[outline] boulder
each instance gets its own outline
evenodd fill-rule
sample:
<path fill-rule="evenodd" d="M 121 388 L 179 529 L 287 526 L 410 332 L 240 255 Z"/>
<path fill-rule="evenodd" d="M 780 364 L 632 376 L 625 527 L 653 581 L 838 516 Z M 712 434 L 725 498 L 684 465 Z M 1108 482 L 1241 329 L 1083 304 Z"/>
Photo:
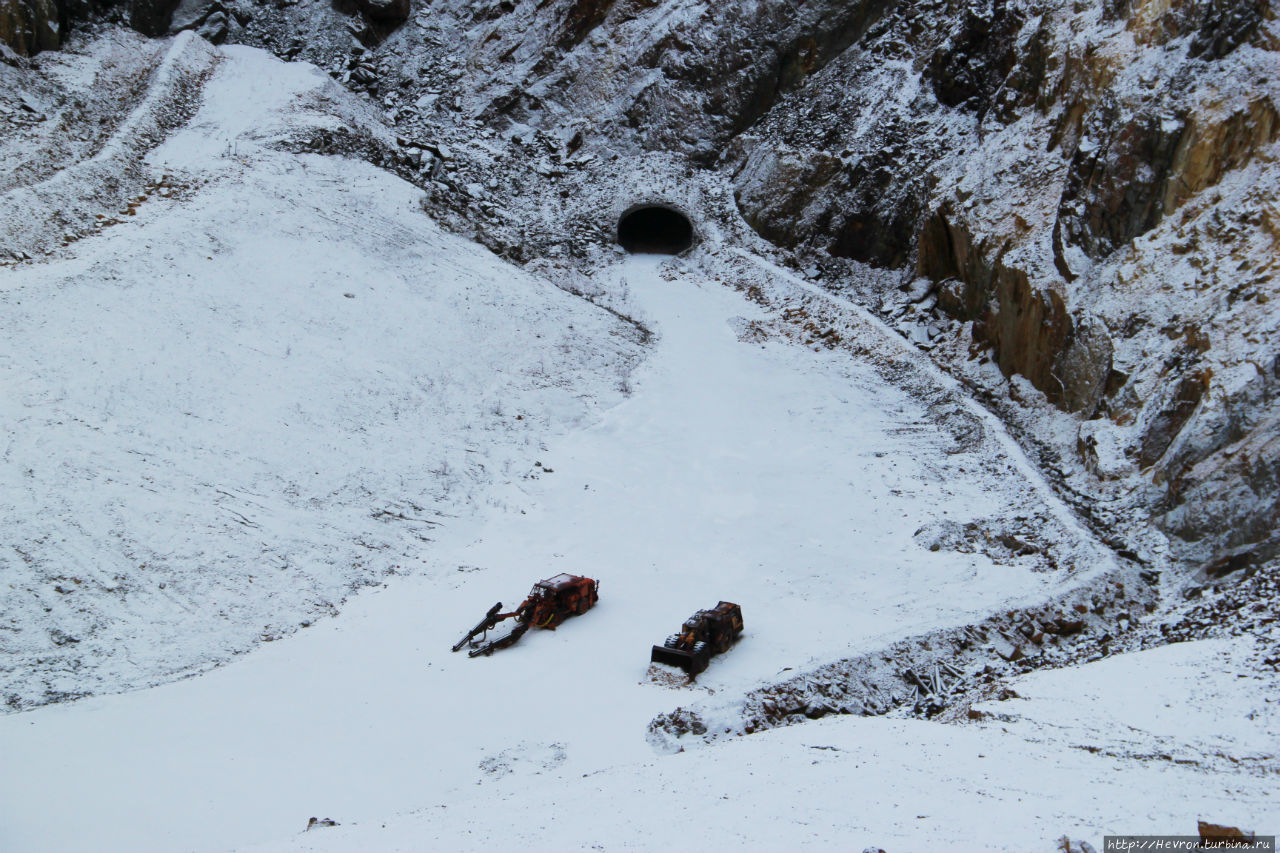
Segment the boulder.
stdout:
<path fill-rule="evenodd" d="M 808 204 L 831 180 L 839 167 L 839 161 L 822 152 L 804 151 L 762 144 L 753 149 L 744 166 L 735 179 L 735 197 L 743 216 L 756 232 L 778 245 L 794 245 L 803 232 L 801 224 Z"/>
<path fill-rule="evenodd" d="M 172 14 L 170 28 L 172 32 L 198 28 L 216 12 L 226 12 L 226 7 L 218 0 L 179 0 Z"/>
<path fill-rule="evenodd" d="M 214 44 L 221 44 L 227 37 L 229 25 L 229 19 L 226 13 L 222 11 L 217 11 L 210 15 L 196 31 L 208 41 Z"/>
<path fill-rule="evenodd" d="M 1240 554 L 1249 552 L 1249 563 L 1261 562 L 1280 554 L 1280 538 L 1275 534 L 1280 528 L 1280 414 L 1260 420 L 1241 440 L 1226 446 L 1168 481 L 1169 502 L 1175 505 L 1156 521 L 1191 555 L 1202 557 L 1209 573 L 1224 573 L 1241 561 Z"/>

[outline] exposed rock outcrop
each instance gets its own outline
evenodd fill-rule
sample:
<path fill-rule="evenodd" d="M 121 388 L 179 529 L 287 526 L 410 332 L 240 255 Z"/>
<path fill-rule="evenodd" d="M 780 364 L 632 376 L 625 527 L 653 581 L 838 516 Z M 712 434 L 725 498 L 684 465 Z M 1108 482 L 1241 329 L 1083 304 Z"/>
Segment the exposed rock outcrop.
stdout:
<path fill-rule="evenodd" d="M 991 346 L 1004 375 L 1022 374 L 1052 402 L 1069 411 L 1092 415 L 1101 401 L 1112 369 L 1112 344 L 1104 325 L 1087 314 L 1070 314 L 1058 289 L 1034 287 L 1025 271 L 1004 265 L 1001 253 L 984 244 L 975 245 L 966 228 L 950 223 L 945 208 L 925 222 L 919 246 L 919 272 L 943 282 L 938 303 L 956 318 L 973 321 L 972 334 L 977 341 Z"/>
<path fill-rule="evenodd" d="M 1110 464 L 1149 481 L 1147 508 L 1174 538 L 1175 551 L 1195 565 L 1270 539 L 1278 500 L 1266 488 L 1274 427 L 1262 416 L 1268 404 L 1234 379 L 1243 359 L 1271 365 L 1279 352 L 1267 333 L 1276 323 L 1271 265 L 1273 206 L 1256 187 L 1276 185 L 1276 36 L 1270 11 L 1256 3 L 1123 3 L 1097 14 L 1072 7 L 993 2 L 958 4 L 944 16 L 954 22 L 942 40 L 910 25 L 914 4 L 896 6 L 868 36 L 803 84 L 795 103 L 781 103 L 755 126 L 735 177 L 742 214 L 765 239 L 802 252 L 825 253 L 901 272 L 904 289 L 912 274 L 936 281 L 937 310 L 965 323 L 973 342 L 987 348 L 1005 376 L 1020 375 L 1066 412 L 1108 416 L 1127 437 L 1120 444 L 1132 464 Z M 1250 463 L 1228 462 L 1224 448 L 1252 433 Z"/>
<path fill-rule="evenodd" d="M 57 49 L 61 43 L 64 21 L 63 11 L 56 0 L 0 0 L 0 44 L 6 45 L 20 55 L 29 56 L 44 50 Z"/>

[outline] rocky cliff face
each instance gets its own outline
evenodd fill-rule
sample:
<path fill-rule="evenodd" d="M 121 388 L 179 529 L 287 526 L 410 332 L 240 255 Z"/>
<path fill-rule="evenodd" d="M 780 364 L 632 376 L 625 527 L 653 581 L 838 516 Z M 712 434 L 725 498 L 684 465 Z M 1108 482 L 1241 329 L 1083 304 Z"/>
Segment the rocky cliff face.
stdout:
<path fill-rule="evenodd" d="M 0 44 L 7 46 L 19 55 L 30 55 L 43 51 L 60 47 L 63 19 L 63 10 L 55 0 L 3 0 L 0 4 Z"/>
<path fill-rule="evenodd" d="M 340 4 L 293 0 L 264 5 L 234 1 L 148 6 L 137 0 L 131 12 L 149 32 L 190 28 L 315 62 L 377 100 L 404 136 L 401 170 L 431 191 L 441 217 L 524 262 L 609 242 L 610 186 L 641 194 L 648 175 L 667 191 L 683 182 L 698 215 L 731 242 L 754 239 L 745 226 L 820 277 L 823 285 L 871 306 L 1003 408 L 1069 491 L 1143 513 L 1170 535 L 1175 557 L 1214 572 L 1277 554 L 1280 351 L 1280 288 L 1276 285 L 1280 30 L 1268 0 L 910 0 L 709 2 L 698 0 L 497 0 Z"/>

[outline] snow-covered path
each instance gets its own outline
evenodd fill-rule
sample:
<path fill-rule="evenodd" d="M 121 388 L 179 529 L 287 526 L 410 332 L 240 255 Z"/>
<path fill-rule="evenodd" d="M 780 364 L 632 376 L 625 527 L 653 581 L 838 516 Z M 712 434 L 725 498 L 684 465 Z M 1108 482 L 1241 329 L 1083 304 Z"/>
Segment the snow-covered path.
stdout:
<path fill-rule="evenodd" d="M 979 519 L 1021 499 L 1018 482 L 996 476 L 958 454 L 942 469 L 937 437 L 914 401 L 840 354 L 816 354 L 788 344 L 739 342 L 732 320 L 756 310 L 731 291 L 692 276 L 663 275 L 655 259 L 638 258 L 619 271 L 659 337 L 652 360 L 637 374 L 635 393 L 594 427 L 547 450 L 527 476 L 490 492 L 486 511 L 443 532 L 430 565 L 350 602 L 342 614 L 207 675 L 142 692 L 98 698 L 0 719 L 0 822 L 6 847 L 21 850 L 214 850 L 290 834 L 313 816 L 360 821 L 443 804 L 509 774 L 543 773 L 566 779 L 657 758 L 644 739 L 649 719 L 693 697 L 645 681 L 649 649 L 694 610 L 724 598 L 742 604 L 748 629 L 743 641 L 699 679 L 701 692 L 733 695 L 790 668 L 832 659 L 1042 591 L 1053 578 L 970 554 L 926 550 L 911 533 L 934 518 Z M 447 649 L 497 599 L 514 605 L 533 580 L 569 570 L 601 579 L 599 607 L 555 632 L 531 632 L 517 647 L 488 659 L 470 660 Z"/>

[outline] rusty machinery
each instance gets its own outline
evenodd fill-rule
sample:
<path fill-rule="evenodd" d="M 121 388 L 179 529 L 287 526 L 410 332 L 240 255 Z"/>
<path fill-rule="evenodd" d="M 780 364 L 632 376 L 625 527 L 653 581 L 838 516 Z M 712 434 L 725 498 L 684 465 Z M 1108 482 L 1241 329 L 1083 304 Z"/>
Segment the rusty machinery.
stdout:
<path fill-rule="evenodd" d="M 699 611 L 685 621 L 680 632 L 669 636 L 663 645 L 652 647 L 651 661 L 675 666 L 684 670 L 691 675 L 696 675 L 707 668 L 711 656 L 728 650 L 738 638 L 743 630 L 742 609 L 735 603 L 722 601 L 713 609 Z"/>
<path fill-rule="evenodd" d="M 536 583 L 523 603 L 513 611 L 503 614 L 501 601 L 494 605 L 480 622 L 452 647 L 455 653 L 470 644 L 469 656 L 491 655 L 494 651 L 514 645 L 531 626 L 553 630 L 569 616 L 584 613 L 598 601 L 598 582 L 590 578 L 562 573 Z M 486 639 L 489 632 L 506 619 L 515 619 L 511 629 L 492 639 Z"/>

